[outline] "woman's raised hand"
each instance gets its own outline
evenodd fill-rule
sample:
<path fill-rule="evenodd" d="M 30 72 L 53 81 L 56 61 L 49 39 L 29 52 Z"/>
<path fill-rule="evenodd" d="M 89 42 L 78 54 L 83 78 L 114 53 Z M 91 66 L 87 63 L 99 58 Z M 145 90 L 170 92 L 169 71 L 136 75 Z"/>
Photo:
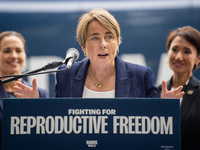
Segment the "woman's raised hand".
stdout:
<path fill-rule="evenodd" d="M 16 86 L 12 87 L 17 91 L 13 94 L 17 97 L 20 98 L 39 98 L 39 95 L 37 85 L 36 79 L 33 79 L 32 83 L 32 87 L 29 87 L 20 82 L 18 82 L 17 81 Z"/>
<path fill-rule="evenodd" d="M 184 86 L 180 86 L 173 90 L 169 91 L 168 91 L 166 82 L 164 81 L 162 81 L 162 89 L 161 98 L 175 98 L 179 99 L 183 97 L 182 96 L 185 94 L 182 90 L 182 93 L 181 91 L 183 87 Z"/>

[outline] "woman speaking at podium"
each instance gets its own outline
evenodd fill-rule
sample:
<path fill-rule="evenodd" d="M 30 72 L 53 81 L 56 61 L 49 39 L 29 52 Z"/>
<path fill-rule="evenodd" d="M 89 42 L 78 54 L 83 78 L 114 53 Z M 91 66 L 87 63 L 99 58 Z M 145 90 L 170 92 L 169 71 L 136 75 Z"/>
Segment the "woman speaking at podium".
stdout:
<path fill-rule="evenodd" d="M 154 83 L 153 73 L 149 67 L 142 66 L 125 62 L 117 55 L 119 51 L 119 46 L 121 42 L 120 28 L 118 23 L 116 19 L 107 11 L 103 9 L 94 9 L 80 16 L 79 22 L 77 26 L 77 33 L 76 35 L 79 43 L 84 53 L 88 58 L 85 60 L 77 62 L 68 70 L 57 73 L 56 77 L 57 81 L 55 89 L 55 97 L 71 97 L 94 98 L 107 98 L 130 97 L 139 97 L 143 98 L 148 97 L 158 97 L 157 89 Z M 20 98 L 27 97 L 39 97 L 35 78 L 33 81 L 33 88 L 30 88 L 20 83 L 17 83 L 17 86 L 14 87 L 18 93 L 14 95 Z M 162 98 L 181 98 L 185 92 L 180 92 L 183 87 L 179 87 L 172 91 L 167 91 L 166 84 L 167 83 L 163 82 L 163 89 Z M 62 69 L 66 67 L 65 64 L 58 69 Z"/>

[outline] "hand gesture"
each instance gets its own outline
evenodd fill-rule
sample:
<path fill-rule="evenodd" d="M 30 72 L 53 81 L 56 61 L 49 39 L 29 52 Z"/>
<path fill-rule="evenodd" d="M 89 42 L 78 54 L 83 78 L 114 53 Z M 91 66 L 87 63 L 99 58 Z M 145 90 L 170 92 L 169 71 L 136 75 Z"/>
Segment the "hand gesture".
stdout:
<path fill-rule="evenodd" d="M 182 90 L 182 93 L 181 91 L 183 87 L 184 86 L 180 86 L 177 88 L 173 90 L 169 91 L 168 92 L 167 86 L 165 81 L 162 81 L 162 89 L 161 98 L 179 98 L 177 99 L 183 98 L 181 97 L 185 94 Z"/>
<path fill-rule="evenodd" d="M 32 83 L 32 87 L 29 87 L 20 82 L 18 82 L 17 81 L 16 86 L 13 87 L 14 91 L 15 90 L 17 91 L 13 94 L 17 97 L 20 98 L 39 98 L 39 95 L 37 85 L 36 79 L 33 79 Z"/>

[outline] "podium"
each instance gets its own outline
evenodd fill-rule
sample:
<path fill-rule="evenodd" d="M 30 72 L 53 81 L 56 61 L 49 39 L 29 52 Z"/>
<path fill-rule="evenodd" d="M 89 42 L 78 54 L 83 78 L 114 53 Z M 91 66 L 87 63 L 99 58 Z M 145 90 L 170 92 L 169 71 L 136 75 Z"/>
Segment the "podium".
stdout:
<path fill-rule="evenodd" d="M 181 150 L 180 125 L 180 103 L 178 99 L 143 99 L 139 98 L 101 99 L 52 98 L 48 99 L 3 99 L 3 109 L 2 150 L 83 150 L 89 149 L 93 150 L 173 150 Z"/>

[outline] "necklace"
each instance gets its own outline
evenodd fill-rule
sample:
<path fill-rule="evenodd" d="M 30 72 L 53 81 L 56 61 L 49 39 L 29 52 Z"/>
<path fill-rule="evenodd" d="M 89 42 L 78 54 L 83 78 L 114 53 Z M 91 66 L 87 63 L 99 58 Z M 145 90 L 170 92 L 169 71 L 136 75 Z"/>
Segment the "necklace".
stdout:
<path fill-rule="evenodd" d="M 110 78 L 114 75 L 115 69 L 115 67 L 112 73 L 111 71 L 111 73 L 107 78 L 100 82 L 98 82 L 93 73 L 91 69 L 91 71 L 92 75 L 96 82 L 97 83 L 92 83 L 98 88 L 99 88 L 108 81 L 109 81 Z"/>

